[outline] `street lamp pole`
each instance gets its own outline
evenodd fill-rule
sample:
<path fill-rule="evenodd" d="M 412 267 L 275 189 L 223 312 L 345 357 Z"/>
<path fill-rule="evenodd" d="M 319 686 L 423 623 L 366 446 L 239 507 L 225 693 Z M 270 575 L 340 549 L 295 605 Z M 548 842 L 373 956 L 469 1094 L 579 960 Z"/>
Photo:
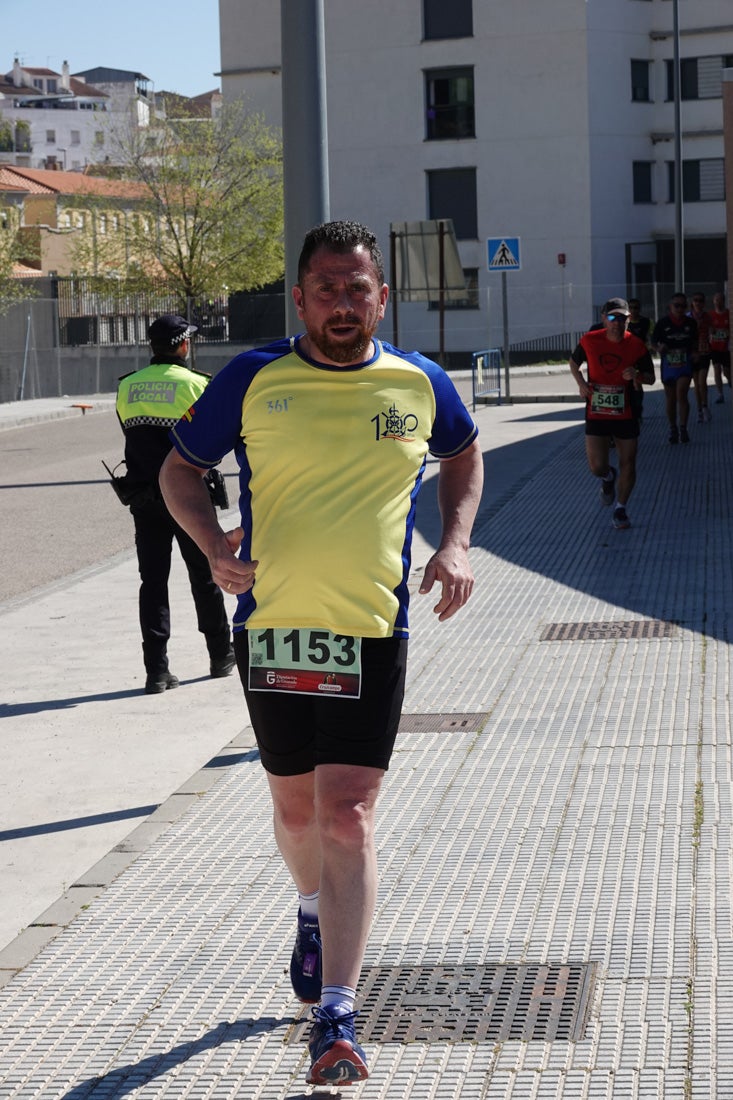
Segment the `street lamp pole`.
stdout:
<path fill-rule="evenodd" d="M 297 262 L 304 233 L 313 226 L 329 220 L 328 135 L 327 130 L 324 16 L 323 0 L 281 0 L 283 143 L 286 332 L 298 331 L 300 323 L 289 291 L 297 280 Z"/>
<path fill-rule="evenodd" d="M 682 143 L 681 138 L 681 74 L 680 51 L 679 0 L 673 0 L 673 32 L 674 50 L 673 54 L 674 112 L 674 189 L 675 207 L 674 254 L 675 284 L 673 291 L 684 292 L 685 285 L 684 258 L 683 203 Z"/>

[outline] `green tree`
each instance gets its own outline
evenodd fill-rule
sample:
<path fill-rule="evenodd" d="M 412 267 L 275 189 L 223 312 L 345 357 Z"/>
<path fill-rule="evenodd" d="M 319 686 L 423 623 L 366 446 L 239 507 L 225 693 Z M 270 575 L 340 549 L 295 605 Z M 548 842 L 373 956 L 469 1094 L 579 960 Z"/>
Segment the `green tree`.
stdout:
<path fill-rule="evenodd" d="M 277 135 L 266 127 L 261 118 L 236 104 L 225 106 L 216 119 L 158 119 L 147 129 L 133 129 L 119 141 L 115 158 L 122 167 L 124 179 L 142 185 L 138 196 L 125 202 L 125 216 L 114 221 L 122 227 L 115 233 L 109 231 L 110 200 L 83 198 L 84 207 L 97 209 L 93 231 L 82 235 L 73 259 L 78 273 L 102 276 L 112 272 L 124 279 L 127 289 L 153 290 L 164 281 L 184 312 L 189 299 L 200 300 L 217 296 L 225 290 L 255 289 L 281 278 L 283 271 L 282 147 Z M 99 232 L 100 218 L 104 218 L 104 232 Z"/>
<path fill-rule="evenodd" d="M 15 274 L 15 263 L 23 261 L 27 263 L 33 260 L 38 251 L 36 245 L 25 237 L 21 228 L 19 212 L 14 206 L 0 206 L 0 313 L 5 311 L 11 303 L 30 297 L 34 292 L 26 279 L 20 278 Z"/>

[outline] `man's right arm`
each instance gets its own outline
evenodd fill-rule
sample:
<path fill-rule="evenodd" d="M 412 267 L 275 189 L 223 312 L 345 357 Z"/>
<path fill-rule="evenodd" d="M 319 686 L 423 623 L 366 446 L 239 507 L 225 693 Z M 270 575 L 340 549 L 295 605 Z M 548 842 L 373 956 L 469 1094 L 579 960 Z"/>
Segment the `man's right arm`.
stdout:
<path fill-rule="evenodd" d="M 578 386 L 580 395 L 585 401 L 590 393 L 590 389 L 581 371 L 579 362 L 575 358 L 576 355 L 582 355 L 581 363 L 585 359 L 584 352 L 580 344 L 569 360 L 569 367 L 575 381 Z"/>
<path fill-rule="evenodd" d="M 236 556 L 243 534 L 241 526 L 225 533 L 217 521 L 208 490 L 203 481 L 206 470 L 189 463 L 173 448 L 169 453 L 160 471 L 159 483 L 167 508 L 175 520 L 190 536 L 208 558 L 213 578 L 218 585 L 228 592 L 239 594 L 249 590 L 253 585 L 257 562 L 242 561 Z"/>

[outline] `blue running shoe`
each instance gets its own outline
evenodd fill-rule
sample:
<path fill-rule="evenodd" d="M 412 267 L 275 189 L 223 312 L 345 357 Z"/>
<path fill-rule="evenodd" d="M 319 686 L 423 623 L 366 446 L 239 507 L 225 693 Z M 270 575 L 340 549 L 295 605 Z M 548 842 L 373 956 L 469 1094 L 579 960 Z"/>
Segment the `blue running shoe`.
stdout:
<path fill-rule="evenodd" d="M 620 505 L 614 509 L 612 520 L 614 527 L 618 529 L 627 529 L 631 527 L 631 522 L 624 507 Z"/>
<path fill-rule="evenodd" d="M 304 1003 L 316 1004 L 320 1001 L 322 980 L 321 975 L 321 947 L 318 921 L 306 918 L 298 910 L 298 928 L 290 965 L 290 976 L 293 989 L 297 997 Z"/>
<path fill-rule="evenodd" d="M 307 1084 L 347 1086 L 368 1078 L 364 1049 L 356 1042 L 354 1024 L 357 1013 L 353 1012 L 338 1016 L 334 1016 L 318 1006 L 313 1010 L 314 1022 L 309 1043 L 309 1047 L 312 1063 L 306 1079 Z"/>

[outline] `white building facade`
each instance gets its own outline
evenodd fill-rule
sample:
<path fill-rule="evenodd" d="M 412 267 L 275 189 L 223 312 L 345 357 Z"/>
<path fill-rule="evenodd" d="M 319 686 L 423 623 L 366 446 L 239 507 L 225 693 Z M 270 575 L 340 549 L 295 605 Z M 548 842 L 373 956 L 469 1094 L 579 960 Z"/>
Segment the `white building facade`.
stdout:
<path fill-rule="evenodd" d="M 674 206 L 673 6 L 670 0 L 527 0 L 501 5 L 485 0 L 369 0 L 324 0 L 331 216 L 359 219 L 374 228 L 387 251 L 390 223 L 453 217 L 468 288 L 466 302 L 446 315 L 447 351 L 463 354 L 502 342 L 501 275 L 488 269 L 488 239 L 518 237 L 521 270 L 506 273 L 512 343 L 588 328 L 607 296 L 639 294 L 646 313 L 662 312 L 674 285 Z M 733 63 L 733 9 L 729 0 L 679 0 L 686 284 L 711 291 L 726 280 L 721 72 Z M 269 0 L 220 0 L 222 87 L 225 100 L 242 96 L 272 124 L 280 125 L 280 5 Z M 437 311 L 426 304 L 399 307 L 401 345 L 436 348 Z"/>
<path fill-rule="evenodd" d="M 24 66 L 15 58 L 12 70 L 0 79 L 0 117 L 18 133 L 18 123 L 22 124 L 23 145 L 0 153 L 0 161 L 33 168 L 82 171 L 89 165 L 114 162 L 117 154 L 117 134 L 125 134 L 129 127 L 147 127 L 155 110 L 154 96 L 150 79 L 138 72 L 101 67 L 72 75 L 65 60 L 60 73 L 50 69 Z"/>

